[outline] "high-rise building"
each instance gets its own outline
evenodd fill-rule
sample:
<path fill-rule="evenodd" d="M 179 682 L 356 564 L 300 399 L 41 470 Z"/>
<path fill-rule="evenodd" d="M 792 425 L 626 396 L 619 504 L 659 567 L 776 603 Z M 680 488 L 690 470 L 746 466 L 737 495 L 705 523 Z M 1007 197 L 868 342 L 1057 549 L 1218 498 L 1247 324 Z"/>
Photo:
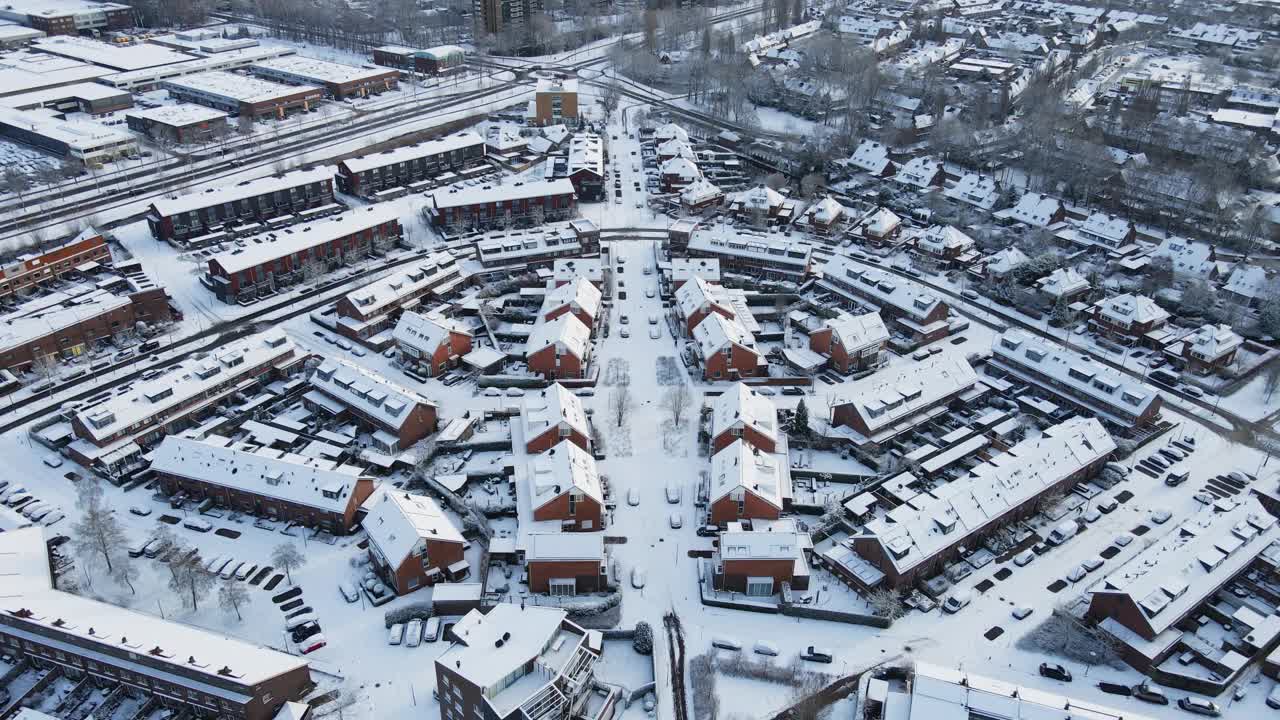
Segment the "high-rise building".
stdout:
<path fill-rule="evenodd" d="M 536 13 L 541 12 L 543 8 L 543 0 L 473 0 L 473 13 L 476 23 L 476 35 L 501 33 L 507 27 L 521 25 Z"/>

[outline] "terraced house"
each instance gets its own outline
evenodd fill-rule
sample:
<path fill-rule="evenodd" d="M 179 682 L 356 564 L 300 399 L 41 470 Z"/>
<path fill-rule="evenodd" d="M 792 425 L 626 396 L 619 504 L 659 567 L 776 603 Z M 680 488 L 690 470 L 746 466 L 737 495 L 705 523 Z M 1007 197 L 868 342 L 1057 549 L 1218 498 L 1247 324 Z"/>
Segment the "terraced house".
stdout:
<path fill-rule="evenodd" d="M 146 216 L 151 233 L 157 240 L 185 242 L 221 229 L 270 219 L 328 205 L 334 204 L 332 172 L 324 167 L 245 181 L 231 186 L 211 187 L 192 194 L 168 197 L 152 202 Z"/>
<path fill-rule="evenodd" d="M 412 145 L 347 159 L 338 163 L 336 176 L 339 190 L 347 194 L 368 197 L 380 191 L 435 177 L 445 172 L 462 169 L 483 161 L 486 152 L 484 139 L 474 132 L 469 131 L 429 140 Z"/>

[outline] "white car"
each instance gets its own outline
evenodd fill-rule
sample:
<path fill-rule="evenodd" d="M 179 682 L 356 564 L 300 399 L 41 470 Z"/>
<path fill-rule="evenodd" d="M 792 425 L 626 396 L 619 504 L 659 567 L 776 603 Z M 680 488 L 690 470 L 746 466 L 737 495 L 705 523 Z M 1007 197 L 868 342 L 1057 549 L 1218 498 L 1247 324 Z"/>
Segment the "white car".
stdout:
<path fill-rule="evenodd" d="M 644 588 L 647 578 L 646 573 L 642 568 L 636 567 L 632 569 L 630 579 L 632 587 L 638 589 Z"/>
<path fill-rule="evenodd" d="M 1077 582 L 1084 578 L 1088 571 L 1082 566 L 1077 566 L 1067 573 L 1066 579 L 1072 583 Z"/>
<path fill-rule="evenodd" d="M 405 627 L 405 633 L 404 644 L 408 647 L 416 647 L 420 645 L 422 634 L 422 621 L 416 618 L 409 621 Z"/>
<path fill-rule="evenodd" d="M 676 504 L 680 503 L 682 494 L 680 486 L 674 481 L 669 481 L 666 486 L 666 495 L 668 503 Z"/>
<path fill-rule="evenodd" d="M 1016 620 L 1020 620 L 1024 619 L 1033 613 L 1033 608 L 1030 606 L 1023 606 L 1015 607 L 1011 614 Z"/>
<path fill-rule="evenodd" d="M 652 288 L 648 288 L 645 292 L 645 297 L 651 299 L 655 297 L 655 292 Z"/>
<path fill-rule="evenodd" d="M 236 579 L 243 581 L 249 579 L 258 569 L 257 563 L 247 562 L 243 564 L 236 570 L 235 575 Z"/>
<path fill-rule="evenodd" d="M 353 584 L 348 581 L 342 581 L 338 586 L 340 594 L 346 602 L 351 603 L 357 602 L 359 600 L 359 596 Z"/>
<path fill-rule="evenodd" d="M 404 639 L 405 627 L 403 624 L 397 623 L 391 626 L 389 630 L 388 641 L 391 646 L 400 645 Z"/>
<path fill-rule="evenodd" d="M 682 527 L 682 516 L 678 513 L 672 513 L 669 518 L 669 524 L 672 529 L 678 529 Z"/>
<path fill-rule="evenodd" d="M 58 456 L 54 454 L 47 454 L 42 457 L 43 463 L 52 468 L 60 467 L 63 463 L 63 460 Z"/>
<path fill-rule="evenodd" d="M 219 574 L 219 577 L 223 580 L 229 580 L 234 578 L 240 567 L 244 565 L 244 562 L 237 562 L 233 561 L 227 563 Z"/>
<path fill-rule="evenodd" d="M 1126 547 L 1132 543 L 1135 539 L 1133 535 L 1129 533 L 1123 533 L 1115 538 L 1113 541 L 1114 545 L 1121 548 Z"/>
<path fill-rule="evenodd" d="M 627 504 L 633 506 L 638 506 L 640 502 L 640 496 L 637 488 L 632 488 L 628 491 L 627 498 Z"/>
<path fill-rule="evenodd" d="M 661 328 L 660 326 L 651 326 L 649 329 L 649 337 L 652 339 L 660 339 L 662 335 Z"/>
<path fill-rule="evenodd" d="M 1153 511 L 1149 518 L 1151 522 L 1158 525 L 1167 522 L 1172 516 L 1171 512 L 1164 509 Z"/>
<path fill-rule="evenodd" d="M 630 337 L 630 333 L 628 327 L 622 327 L 620 331 L 620 336 L 625 339 Z"/>
<path fill-rule="evenodd" d="M 1014 564 L 1020 567 L 1030 564 L 1037 557 L 1032 550 L 1026 550 L 1019 554 L 1014 559 Z"/>
<path fill-rule="evenodd" d="M 657 325 L 659 319 L 657 314 L 650 314 L 648 318 L 649 325 Z"/>

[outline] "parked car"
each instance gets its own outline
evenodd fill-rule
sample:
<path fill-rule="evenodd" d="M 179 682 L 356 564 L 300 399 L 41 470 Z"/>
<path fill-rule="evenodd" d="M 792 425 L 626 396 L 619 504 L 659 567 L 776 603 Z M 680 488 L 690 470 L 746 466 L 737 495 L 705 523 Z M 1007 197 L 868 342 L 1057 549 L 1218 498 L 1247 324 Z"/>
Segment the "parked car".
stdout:
<path fill-rule="evenodd" d="M 635 567 L 631 569 L 630 580 L 632 587 L 636 589 L 641 589 L 645 586 L 647 578 L 645 571 L 639 567 Z"/>
<path fill-rule="evenodd" d="M 233 562 L 228 562 L 219 575 L 222 580 L 229 580 L 234 578 L 240 567 L 247 563 L 231 561 Z"/>
<path fill-rule="evenodd" d="M 968 605 L 972 600 L 972 594 L 970 590 L 966 589 L 959 589 L 950 594 L 945 600 L 942 606 L 943 611 L 947 613 L 956 613 Z"/>
<path fill-rule="evenodd" d="M 1180 472 L 1172 472 L 1168 473 L 1164 481 L 1164 484 L 1170 487 L 1177 487 L 1186 481 L 1189 477 L 1189 472 L 1185 471 Z"/>
<path fill-rule="evenodd" d="M 1108 498 L 1098 502 L 1097 506 L 1098 510 L 1104 514 L 1108 514 L 1114 511 L 1118 506 L 1118 502 L 1113 498 Z"/>
<path fill-rule="evenodd" d="M 243 581 L 249 579 L 257 570 L 259 566 L 255 563 L 247 562 L 243 564 L 236 570 L 235 575 L 236 579 Z"/>
<path fill-rule="evenodd" d="M 678 513 L 672 513 L 669 518 L 669 524 L 672 529 L 678 529 L 682 527 L 682 516 Z"/>
<path fill-rule="evenodd" d="M 1213 717 L 1221 717 L 1221 709 L 1217 704 L 1211 701 L 1195 697 L 1188 696 L 1178 700 L 1179 707 L 1185 711 L 1196 714 Z"/>
<path fill-rule="evenodd" d="M 831 650 L 824 648 L 820 648 L 810 645 L 805 651 L 800 654 L 800 658 L 804 660 L 829 664 L 833 662 L 833 654 Z"/>
<path fill-rule="evenodd" d="M 1164 694 L 1162 690 L 1144 682 L 1133 686 L 1131 696 L 1139 700 L 1150 703 L 1162 705 L 1168 705 L 1170 701 L 1168 697 Z"/>
<path fill-rule="evenodd" d="M 1269 694 L 1265 700 L 1265 704 L 1270 708 L 1275 709 L 1280 709 L 1280 683 L 1277 683 Z"/>
<path fill-rule="evenodd" d="M 1020 620 L 1024 619 L 1032 614 L 1034 610 L 1031 606 L 1027 606 L 1023 606 L 1015 607 L 1011 613 L 1015 620 Z"/>
<path fill-rule="evenodd" d="M 137 516 L 144 517 L 149 516 L 152 511 L 150 508 L 136 505 L 129 508 L 129 512 Z"/>
<path fill-rule="evenodd" d="M 1102 557 L 1098 556 L 1086 560 L 1082 563 L 1082 567 L 1088 572 L 1093 572 L 1102 567 L 1105 561 Z"/>
<path fill-rule="evenodd" d="M 1082 566 L 1076 566 L 1067 573 L 1066 578 L 1069 582 L 1074 583 L 1078 582 L 1087 575 L 1087 570 Z"/>
<path fill-rule="evenodd" d="M 1113 544 L 1120 548 L 1126 547 L 1134 541 L 1134 536 L 1129 533 L 1122 533 L 1113 540 Z"/>
<path fill-rule="evenodd" d="M 1149 518 L 1153 523 L 1158 525 L 1163 524 L 1169 520 L 1172 516 L 1170 511 L 1164 509 L 1160 509 L 1151 513 Z"/>
<path fill-rule="evenodd" d="M 42 462 L 49 467 L 54 468 L 60 467 L 63 463 L 63 460 L 58 456 L 54 454 L 47 454 L 42 457 Z"/>
<path fill-rule="evenodd" d="M 1072 682 L 1072 674 L 1063 666 L 1059 664 L 1041 663 L 1039 667 L 1039 674 L 1045 677 L 1065 682 Z"/>
<path fill-rule="evenodd" d="M 340 594 L 346 602 L 351 603 L 357 602 L 359 600 L 359 596 L 353 584 L 349 581 L 339 582 L 338 587 Z"/>
<path fill-rule="evenodd" d="M 400 645 L 403 641 L 405 629 L 404 625 L 400 623 L 395 623 L 389 628 L 388 642 L 391 646 Z"/>
<path fill-rule="evenodd" d="M 440 619 L 437 617 L 430 617 L 427 621 L 424 627 L 424 642 L 435 642 L 439 639 L 440 631 Z"/>
<path fill-rule="evenodd" d="M 1014 557 L 1014 564 L 1020 567 L 1030 564 L 1036 557 L 1035 553 L 1030 550 L 1026 550 Z"/>
<path fill-rule="evenodd" d="M 767 656 L 777 656 L 779 651 L 776 645 L 770 642 L 764 641 L 757 641 L 753 647 L 754 653 Z"/>
<path fill-rule="evenodd" d="M 632 488 L 628 490 L 627 499 L 627 504 L 633 506 L 638 506 L 640 502 L 640 496 L 637 488 Z"/>
<path fill-rule="evenodd" d="M 742 649 L 741 643 L 735 639 L 724 636 L 717 636 L 712 638 L 712 646 L 719 649 L 732 651 L 736 652 Z"/>
<path fill-rule="evenodd" d="M 699 527 L 695 533 L 700 537 L 718 537 L 720 530 L 717 525 L 706 524 Z"/>
<path fill-rule="evenodd" d="M 420 645 L 422 633 L 422 621 L 416 618 L 409 621 L 405 627 L 405 633 L 404 644 L 408 647 L 416 647 Z"/>
<path fill-rule="evenodd" d="M 301 643 L 319 633 L 321 629 L 318 623 L 311 622 L 302 625 L 290 631 L 291 640 L 296 643 Z"/>
<path fill-rule="evenodd" d="M 327 641 L 322 634 L 317 634 L 305 641 L 300 647 L 301 654 L 308 654 L 327 646 Z"/>
<path fill-rule="evenodd" d="M 213 527 L 211 523 L 200 518 L 193 517 L 186 520 L 182 523 L 183 527 L 194 531 L 203 533 L 211 531 Z"/>
<path fill-rule="evenodd" d="M 680 486 L 674 480 L 668 482 L 666 486 L 666 495 L 668 503 L 676 504 L 680 503 L 682 494 Z"/>

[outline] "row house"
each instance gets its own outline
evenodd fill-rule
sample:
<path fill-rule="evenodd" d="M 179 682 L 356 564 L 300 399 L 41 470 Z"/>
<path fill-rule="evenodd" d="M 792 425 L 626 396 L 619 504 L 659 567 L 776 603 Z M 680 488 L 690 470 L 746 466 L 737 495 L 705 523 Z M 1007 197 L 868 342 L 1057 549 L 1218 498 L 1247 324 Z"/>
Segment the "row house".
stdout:
<path fill-rule="evenodd" d="M 539 225 L 544 222 L 569 219 L 577 214 L 577 194 L 570 179 L 523 181 L 507 185 L 485 185 L 478 187 L 447 188 L 433 192 L 429 211 L 433 224 L 449 228 L 469 229 L 473 228 L 486 229 L 519 225 Z"/>
<path fill-rule="evenodd" d="M 603 533 L 572 533 L 532 532 L 525 537 L 524 558 L 530 592 L 560 597 L 571 597 L 581 594 L 608 591 L 607 557 Z"/>
<path fill-rule="evenodd" d="M 425 586 L 432 586 L 451 576 L 459 576 L 461 564 L 465 564 L 464 551 L 466 541 L 457 526 L 433 498 L 390 488 L 380 488 L 364 503 L 365 517 L 361 524 L 368 537 L 368 553 L 371 563 L 386 584 L 394 589 L 397 595 L 404 595 Z"/>
<path fill-rule="evenodd" d="M 346 194 L 364 197 L 372 197 L 381 191 L 435 178 L 447 172 L 462 170 L 484 161 L 486 154 L 485 140 L 473 131 L 467 131 L 402 147 L 347 159 L 338 163 L 336 178 L 338 189 Z"/>
<path fill-rule="evenodd" d="M 694 160 L 686 157 L 674 157 L 663 162 L 659 165 L 660 187 L 664 193 L 681 192 L 704 178 L 703 173 Z"/>
<path fill-rule="evenodd" d="M 51 243 L 20 254 L 0 267 L 0 299 L 8 298 L 18 293 L 23 293 L 52 281 L 64 278 L 72 273 L 83 272 L 101 265 L 109 265 L 112 260 L 111 253 L 102 234 L 91 227 L 62 242 Z"/>
<path fill-rule="evenodd" d="M 708 208 L 718 207 L 725 201 L 725 194 L 723 190 L 706 178 L 700 176 L 691 182 L 683 185 L 679 192 L 681 206 L 687 213 L 696 213 Z M 664 183 L 667 178 L 664 174 Z"/>
<path fill-rule="evenodd" d="M 324 361 L 309 378 L 310 389 L 303 397 L 305 407 L 322 416 L 339 421 L 354 420 L 370 434 L 369 448 L 385 455 L 397 455 L 437 430 L 439 417 L 438 408 L 435 403 L 414 391 L 398 385 L 379 375 L 340 359 L 331 358 Z"/>
<path fill-rule="evenodd" d="M 418 308 L 429 297 L 441 297 L 456 288 L 461 283 L 458 261 L 448 252 L 437 252 L 410 263 L 408 267 L 344 295 L 335 305 L 336 319 L 334 327 L 340 335 L 368 345 L 379 352 L 385 349 L 393 342 L 393 334 L 387 331 L 395 326 L 402 313 Z"/>
<path fill-rule="evenodd" d="M 478 237 L 474 244 L 478 261 L 485 271 L 481 276 L 506 277 L 513 273 L 548 268 L 566 258 L 583 259 L 598 255 L 600 249 L 599 230 L 593 222 L 583 217 L 568 222 L 548 224 L 530 228 L 490 232 Z"/>
<path fill-rule="evenodd" d="M 281 450 L 233 442 L 215 436 L 202 440 L 168 435 L 153 452 L 151 470 L 161 488 L 169 496 L 182 495 L 199 500 L 213 500 L 216 505 L 234 511 L 315 528 L 336 535 L 347 535 L 357 523 L 357 511 L 374 490 L 374 480 L 356 467 L 339 464 L 332 460 L 308 457 Z"/>
<path fill-rule="evenodd" d="M 1141 382 L 1055 344 L 1032 337 L 1018 330 L 1009 330 L 994 345 L 989 367 L 1029 384 L 1060 402 L 1087 412 L 1126 432 L 1132 432 L 1158 420 L 1162 399 L 1158 392 Z"/>
<path fill-rule="evenodd" d="M 529 370 L 551 381 L 558 379 L 579 379 L 587 377 L 591 359 L 591 330 L 572 314 L 564 314 L 553 320 L 538 323 L 528 341 L 526 348 L 526 362 Z"/>
<path fill-rule="evenodd" d="M 1136 345 L 1155 348 L 1163 347 L 1165 335 L 1163 328 L 1167 325 L 1170 314 L 1146 296 L 1127 293 L 1104 299 L 1093 306 L 1089 325 L 1092 331 L 1102 336 L 1125 345 Z"/>
<path fill-rule="evenodd" d="M 591 450 L 591 436 L 588 420 L 580 399 L 559 383 L 553 383 L 550 387 L 536 392 L 526 392 L 522 401 L 521 412 L 525 450 L 530 454 L 543 452 L 564 441 L 571 442 L 587 452 Z"/>
<path fill-rule="evenodd" d="M 809 275 L 811 264 L 811 248 L 794 241 L 790 236 L 777 233 L 763 233 L 737 230 L 730 225 L 721 223 L 692 231 L 686 250 L 691 257 L 719 260 L 722 271 L 763 280 L 802 283 Z"/>
<path fill-rule="evenodd" d="M 38 527 L 0 533 L 0 575 L 5 578 L 4 612 L 0 613 L 0 653 L 13 659 L 15 667 L 33 666 L 51 677 L 79 678 L 93 685 L 114 688 L 145 699 L 144 705 L 192 717 L 224 717 L 239 720 L 278 720 L 298 708 L 307 708 L 300 701 L 314 689 L 308 662 L 303 658 L 180 622 L 176 622 L 57 589 L 45 533 Z"/>
<path fill-rule="evenodd" d="M 728 291 L 720 285 L 706 281 L 699 277 L 694 277 L 677 288 L 674 294 L 676 311 L 684 326 L 685 332 L 692 335 L 695 328 L 713 312 L 731 320 L 736 319 L 736 310 L 728 295 Z"/>
<path fill-rule="evenodd" d="M 593 455 L 568 438 L 566 438 L 544 452 L 531 456 L 528 461 L 526 487 L 532 511 L 532 519 L 536 522 L 558 522 L 561 532 L 592 532 L 604 529 L 604 500 L 603 486 Z"/>
<path fill-rule="evenodd" d="M 713 312 L 694 328 L 692 346 L 703 367 L 704 380 L 736 380 L 748 377 L 762 377 L 768 374 L 767 359 L 756 343 L 754 336 L 738 321 Z"/>
<path fill-rule="evenodd" d="M 225 303 L 246 303 L 278 293 L 285 287 L 309 280 L 392 247 L 401 238 L 402 230 L 396 210 L 384 204 L 355 209 L 349 212 L 264 234 L 250 239 L 244 246 L 219 252 L 208 259 L 206 272 L 200 281 Z"/>
<path fill-rule="evenodd" d="M 827 358 L 829 367 L 843 374 L 862 372 L 876 369 L 885 362 L 884 351 L 889 339 L 889 332 L 877 311 L 855 315 L 840 310 L 836 317 L 824 319 L 822 326 L 809 332 L 809 349 Z"/>
<path fill-rule="evenodd" d="M 392 334 L 400 365 L 426 377 L 436 377 L 459 365 L 462 358 L 472 351 L 474 340 L 473 335 L 444 319 L 411 311 L 401 313 Z"/>
<path fill-rule="evenodd" d="M 571 314 L 589 328 L 593 328 L 600 314 L 602 294 L 598 288 L 584 278 L 578 278 L 576 281 L 554 288 L 546 294 L 540 312 L 542 321 L 552 321 L 564 314 Z"/>
<path fill-rule="evenodd" d="M 823 561 L 841 578 L 863 592 L 881 588 L 902 592 L 937 574 L 960 555 L 962 548 L 979 547 L 983 538 L 1014 521 L 1036 514 L 1040 498 L 1064 492 L 1097 474 L 1116 448 L 1114 441 L 1098 420 L 1076 417 L 1045 430 L 1040 437 L 1023 440 L 998 457 L 975 467 L 968 475 L 915 496 L 897 510 L 867 522 L 863 531 L 823 553 Z"/>
<path fill-rule="evenodd" d="M 881 317 L 893 333 L 902 335 L 915 345 L 931 343 L 946 337 L 950 328 L 948 320 L 950 312 L 947 303 L 924 287 L 911 281 L 859 263 L 845 256 L 838 255 L 832 257 L 823 268 L 820 285 L 836 294 L 840 304 L 849 309 L 856 309 L 868 304 L 879 309 Z"/>
<path fill-rule="evenodd" d="M 667 270 L 672 289 L 677 291 L 685 284 L 694 280 L 699 279 L 708 284 L 718 285 L 721 280 L 721 272 L 719 260 L 707 258 L 677 258 L 670 259 L 669 271 Z"/>
<path fill-rule="evenodd" d="M 745 520 L 777 520 L 791 499 L 791 477 L 786 453 L 765 452 L 748 444 L 740 437 L 714 454 L 711 461 L 708 516 L 710 523 L 723 526 L 731 522 Z"/>
<path fill-rule="evenodd" d="M 781 520 L 770 522 L 752 522 L 749 530 L 739 522 L 731 522 L 720 535 L 713 559 L 713 585 L 717 590 L 741 593 L 750 597 L 768 597 L 779 593 L 785 585 L 793 591 L 804 592 L 809 588 L 810 570 L 807 556 L 812 550 L 812 541 L 807 533 L 799 530 L 793 520 Z"/>
<path fill-rule="evenodd" d="M 782 443 L 777 420 L 777 410 L 772 400 L 740 382 L 714 400 L 711 410 L 711 447 L 713 455 L 741 439 L 748 447 L 766 453 L 774 453 L 779 451 Z"/>
<path fill-rule="evenodd" d="M 324 166 L 310 170 L 300 170 L 279 175 L 244 181 L 237 184 L 212 187 L 191 194 L 171 196 L 152 202 L 146 216 L 151 233 L 157 240 L 182 243 L 227 227 L 267 220 L 333 204 L 333 172 Z"/>
<path fill-rule="evenodd" d="M 978 381 L 976 374 L 961 353 L 949 349 L 924 359 L 891 366 L 877 373 L 842 386 L 833 401 L 830 420 L 832 427 L 847 428 L 847 436 L 859 446 L 882 446 L 889 441 L 946 412 L 950 404 L 975 389 Z"/>
<path fill-rule="evenodd" d="M 143 449 L 194 424 L 234 396 L 300 372 L 305 357 L 282 331 L 273 330 L 225 344 L 208 354 L 195 355 L 165 369 L 159 377 L 135 383 L 126 393 L 116 395 L 102 403 L 74 412 L 70 423 L 76 438 L 66 449 L 74 461 L 114 478 L 141 460 Z"/>

